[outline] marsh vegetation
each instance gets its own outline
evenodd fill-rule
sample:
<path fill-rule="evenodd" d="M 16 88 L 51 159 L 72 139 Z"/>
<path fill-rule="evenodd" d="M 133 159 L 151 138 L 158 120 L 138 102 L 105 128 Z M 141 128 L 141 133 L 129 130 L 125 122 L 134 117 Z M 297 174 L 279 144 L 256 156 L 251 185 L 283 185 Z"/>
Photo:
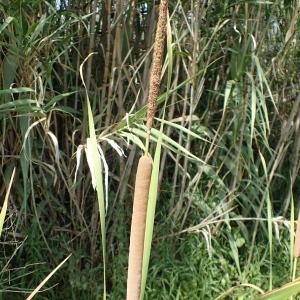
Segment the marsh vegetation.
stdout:
<path fill-rule="evenodd" d="M 144 299 L 254 299 L 263 293 L 293 281 L 299 276 L 297 260 L 294 256 L 294 235 L 299 208 L 300 128 L 300 85 L 299 0 L 252 1 L 248 0 L 170 0 L 161 70 L 161 79 L 155 117 L 147 145 L 147 100 L 159 1 L 146 0 L 58 1 L 42 1 L 2 0 L 0 4 L 0 205 L 1 209 L 0 222 L 4 221 L 0 245 L 0 299 L 11 300 L 26 299 L 50 273 L 52 277 L 39 290 L 36 299 L 124 299 L 126 294 L 127 267 L 134 181 L 139 158 L 147 151 L 153 158 L 151 205 L 148 214 L 148 245 L 150 261 Z"/>

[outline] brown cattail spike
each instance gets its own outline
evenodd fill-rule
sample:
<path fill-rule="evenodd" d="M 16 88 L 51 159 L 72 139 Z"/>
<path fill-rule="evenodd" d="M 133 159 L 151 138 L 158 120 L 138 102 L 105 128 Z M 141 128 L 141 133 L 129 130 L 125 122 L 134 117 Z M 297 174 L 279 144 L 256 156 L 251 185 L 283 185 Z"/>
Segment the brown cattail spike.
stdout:
<path fill-rule="evenodd" d="M 142 271 L 142 266 L 144 245 L 145 227 L 147 209 L 148 199 L 152 168 L 152 159 L 148 156 L 142 156 L 139 161 L 137 171 L 136 177 L 134 197 L 132 218 L 131 229 L 130 242 L 127 285 L 127 300 L 139 300 L 140 295 Z"/>
<path fill-rule="evenodd" d="M 148 100 L 147 126 L 148 131 L 151 130 L 155 113 L 156 107 L 156 102 L 159 90 L 160 84 L 161 70 L 162 60 L 164 48 L 164 43 L 166 30 L 167 18 L 168 4 L 168 0 L 161 0 L 159 11 L 159 15 L 156 32 L 154 47 L 152 69 L 151 67 L 150 82 Z"/>

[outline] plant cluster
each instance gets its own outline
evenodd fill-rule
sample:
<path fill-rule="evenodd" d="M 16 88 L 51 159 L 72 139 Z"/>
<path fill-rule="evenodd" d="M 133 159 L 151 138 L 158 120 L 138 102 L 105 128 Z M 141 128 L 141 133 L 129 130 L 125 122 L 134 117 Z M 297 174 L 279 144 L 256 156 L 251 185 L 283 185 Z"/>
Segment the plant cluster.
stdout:
<path fill-rule="evenodd" d="M 1 223 L 6 212 L 0 244 L 0 299 L 25 299 L 50 273 L 53 277 L 41 289 L 38 299 L 100 299 L 105 292 L 108 299 L 121 299 L 125 297 L 133 187 L 139 157 L 146 151 L 147 128 L 146 123 L 150 71 L 159 1 L 127 0 L 81 1 L 77 0 L 43 1 L 3 0 L 0 4 L 0 175 Z M 149 138 L 149 153 L 154 153 L 157 145 L 161 145 L 161 155 L 158 159 L 158 200 L 156 208 L 152 250 L 145 299 L 213 299 L 235 286 L 233 299 L 251 299 L 262 290 L 267 291 L 293 280 L 297 274 L 297 264 L 293 258 L 294 224 L 299 208 L 300 128 L 299 69 L 300 65 L 299 30 L 299 0 L 260 1 L 256 0 L 187 0 L 169 0 L 166 46 L 164 52 L 156 117 Z M 51 274 L 58 265 L 62 268 Z M 60 264 L 72 253 L 64 265 Z"/>

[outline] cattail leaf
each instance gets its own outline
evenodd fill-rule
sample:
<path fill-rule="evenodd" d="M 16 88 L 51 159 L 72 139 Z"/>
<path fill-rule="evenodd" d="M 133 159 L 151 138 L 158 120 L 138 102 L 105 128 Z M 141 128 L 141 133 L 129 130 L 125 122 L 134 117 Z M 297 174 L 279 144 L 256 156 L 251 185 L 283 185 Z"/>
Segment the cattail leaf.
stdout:
<path fill-rule="evenodd" d="M 127 139 L 127 144 L 129 144 L 129 140 L 130 141 L 137 146 L 142 150 L 143 150 L 144 153 L 145 151 L 145 147 L 143 143 L 139 137 L 135 135 L 130 132 L 124 132 L 126 131 L 122 132 L 121 131 L 120 136 L 121 136 Z"/>
<path fill-rule="evenodd" d="M 99 152 L 101 159 L 103 163 L 104 168 L 105 180 L 105 196 L 106 202 L 105 200 L 106 206 L 106 212 L 108 208 L 108 174 L 109 170 L 107 162 L 105 158 L 104 152 L 103 151 L 99 144 L 97 144 L 97 148 Z"/>
<path fill-rule="evenodd" d="M 35 111 L 41 111 L 41 108 L 37 107 L 36 104 L 37 104 L 36 100 L 28 99 L 23 99 L 21 100 L 17 100 L 5 103 L 0 105 L 0 112 L 7 113 L 12 111 L 20 113 L 23 113 Z"/>
<path fill-rule="evenodd" d="M 17 88 L 12 88 L 8 89 L 0 90 L 0 95 L 5 94 L 17 93 L 21 93 L 34 92 L 34 90 L 30 88 L 26 87 L 21 87 Z"/>
<path fill-rule="evenodd" d="M 2 33 L 2 32 L 14 19 L 14 18 L 10 16 L 6 18 L 4 22 L 0 27 L 0 33 Z"/>
<path fill-rule="evenodd" d="M 227 299 L 227 296 L 229 296 L 235 291 L 239 289 L 243 289 L 248 288 L 255 290 L 261 294 L 264 294 L 264 291 L 260 289 L 260 288 L 255 285 L 247 283 L 245 284 L 241 284 L 231 287 L 231 288 L 224 292 L 216 298 L 213 300 L 222 300 Z"/>
<path fill-rule="evenodd" d="M 27 300 L 31 300 L 41 289 L 47 282 L 65 263 L 71 256 L 73 254 L 70 254 L 54 269 L 49 273 L 46 277 L 34 290 L 26 299 Z"/>
<path fill-rule="evenodd" d="M 83 147 L 82 145 L 79 145 L 76 152 L 76 166 L 74 178 L 74 184 L 76 183 L 78 170 L 79 170 L 81 158 Z"/>
<path fill-rule="evenodd" d="M 273 96 L 271 89 L 267 80 L 266 77 L 265 73 L 262 68 L 258 57 L 255 55 L 253 55 L 253 57 L 255 64 L 257 68 L 257 72 L 259 77 L 261 86 L 264 84 L 268 92 L 269 96 L 276 111 L 278 112 L 278 110 L 275 102 Z"/>
<path fill-rule="evenodd" d="M 15 79 L 16 73 L 18 66 L 18 58 L 13 55 L 10 54 L 6 56 L 5 57 L 3 64 L 3 86 L 5 89 L 9 88 L 14 81 Z"/>
<path fill-rule="evenodd" d="M 235 82 L 232 80 L 228 81 L 227 81 L 225 89 L 224 101 L 223 108 L 223 115 L 225 114 L 228 104 L 232 89 Z"/>
<path fill-rule="evenodd" d="M 102 174 L 102 165 L 99 150 L 98 152 L 97 139 L 95 129 L 93 114 L 90 103 L 88 93 L 86 90 L 86 103 L 87 107 L 88 123 L 89 133 L 90 137 L 86 140 L 89 148 L 89 155 L 92 160 L 91 165 L 94 165 L 91 167 L 93 171 L 97 195 L 100 218 L 101 235 L 102 245 L 103 271 L 103 300 L 107 299 L 106 298 L 106 241 L 105 208 L 105 201 L 103 181 Z M 86 87 L 83 75 L 83 67 L 84 63 L 88 60 L 90 56 L 95 53 L 90 53 L 83 62 L 80 66 L 80 73 L 81 79 L 86 89 Z"/>
<path fill-rule="evenodd" d="M 204 138 L 197 134 L 193 131 L 186 128 L 185 127 L 175 123 L 172 121 L 173 122 L 167 121 L 165 119 L 164 123 L 169 126 L 174 127 L 174 128 L 179 130 L 197 139 L 201 140 L 205 142 L 210 143 L 210 141 Z M 201 129 L 201 130 L 205 136 L 210 136 L 208 129 L 207 129 L 203 126 Z M 156 118 L 154 118 L 161 122 L 162 122 L 162 119 Z"/>
<path fill-rule="evenodd" d="M 269 287 L 270 291 L 272 289 L 273 269 L 273 242 L 272 213 L 272 205 L 269 192 L 269 184 L 267 184 L 264 195 L 265 195 L 267 202 L 267 208 L 268 230 L 269 250 L 269 259 L 270 263 L 269 266 L 270 270 L 269 283 Z M 265 159 L 261 152 L 259 152 L 260 157 L 265 175 L 266 180 L 268 183 L 268 173 Z"/>
<path fill-rule="evenodd" d="M 256 298 L 255 300 L 288 300 L 291 296 L 295 295 L 300 292 L 300 280 L 296 280 L 285 285 L 278 289 L 275 289 L 271 291 L 266 293 L 263 295 Z"/>
<path fill-rule="evenodd" d="M 250 136 L 251 144 L 253 139 L 255 126 L 256 114 L 257 101 L 255 84 L 254 81 L 252 74 L 248 73 L 247 74 L 251 82 L 251 123 Z"/>
<path fill-rule="evenodd" d="M 113 149 L 117 152 L 120 157 L 125 156 L 125 154 L 123 150 L 114 140 L 106 138 L 103 138 L 103 140 L 107 141 Z"/>
<path fill-rule="evenodd" d="M 296 280 L 295 279 L 293 275 L 294 267 L 293 269 L 294 263 L 293 265 L 294 258 L 295 244 L 294 246 L 295 238 L 295 223 L 294 225 L 295 217 L 295 209 L 294 202 L 293 193 L 291 193 L 290 210 L 291 208 L 290 217 L 290 271 L 292 280 Z M 300 216 L 300 211 L 298 214 L 298 222 L 299 222 Z M 298 224 L 300 225 L 300 223 L 298 223 L 297 222 L 297 227 L 298 229 Z M 292 187 L 289 188 L 292 189 Z M 300 251 L 300 246 L 299 249 Z M 296 262 L 296 259 L 295 260 Z M 296 273 L 296 270 L 295 271 Z"/>
<path fill-rule="evenodd" d="M 76 91 L 74 92 L 72 92 L 60 94 L 52 98 L 45 106 L 45 110 L 54 106 L 60 101 L 64 99 L 69 96 L 74 94 L 78 92 Z"/>
<path fill-rule="evenodd" d="M 87 138 L 85 151 L 88 165 L 90 172 L 92 183 L 93 188 L 96 189 L 96 180 L 94 167 L 93 158 L 93 149 L 92 151 L 93 146 L 92 143 L 91 138 Z"/>
<path fill-rule="evenodd" d="M 58 164 L 59 164 L 59 159 L 60 155 L 59 150 L 59 146 L 57 137 L 55 136 L 53 132 L 49 131 L 47 133 L 50 137 L 53 143 L 55 151 L 55 159 Z"/>
<path fill-rule="evenodd" d="M 142 278 L 141 289 L 140 300 L 143 300 L 145 290 L 148 271 L 150 258 L 154 224 L 156 206 L 158 189 L 160 162 L 162 143 L 163 133 L 162 135 L 163 129 L 163 124 L 162 122 L 160 132 L 157 143 L 154 157 L 153 166 L 150 185 L 148 202 L 146 222 L 145 233 L 144 250 L 143 261 Z"/>

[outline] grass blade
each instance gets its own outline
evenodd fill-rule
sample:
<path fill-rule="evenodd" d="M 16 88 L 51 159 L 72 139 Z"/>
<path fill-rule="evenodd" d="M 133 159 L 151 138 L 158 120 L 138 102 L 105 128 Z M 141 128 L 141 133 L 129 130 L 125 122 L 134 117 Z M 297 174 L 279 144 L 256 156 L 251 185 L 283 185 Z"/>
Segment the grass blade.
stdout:
<path fill-rule="evenodd" d="M 142 273 L 142 280 L 141 287 L 140 300 L 142 300 L 144 296 L 148 270 L 151 251 L 151 246 L 152 242 L 155 213 L 157 198 L 158 185 L 159 175 L 160 161 L 162 141 L 163 134 L 162 133 L 163 127 L 163 123 L 162 123 L 154 157 L 153 166 L 150 185 L 148 203 L 146 221 L 145 235 L 144 248 L 143 262 Z"/>
<path fill-rule="evenodd" d="M 8 188 L 6 193 L 4 201 L 0 214 L 0 238 L 2 233 L 2 232 L 5 219 L 6 213 L 7 212 L 8 200 L 11 188 L 15 173 L 15 168 L 14 168 L 12 173 Z"/>
<path fill-rule="evenodd" d="M 6 18 L 4 22 L 0 27 L 0 33 L 2 33 L 2 32 L 14 19 L 14 18 L 10 16 Z"/>
<path fill-rule="evenodd" d="M 286 300 L 290 297 L 300 292 L 300 280 L 296 280 L 298 281 L 291 282 L 285 285 L 278 289 L 276 289 L 265 294 L 255 299 L 256 300 Z"/>
<path fill-rule="evenodd" d="M 267 183 L 265 194 L 267 202 L 267 209 L 268 229 L 269 249 L 270 269 L 269 289 L 272 290 L 273 264 L 273 239 L 272 220 L 272 206 L 269 191 L 269 186 Z M 264 171 L 266 180 L 268 183 L 268 178 L 266 162 L 260 151 L 259 153 Z"/>
<path fill-rule="evenodd" d="M 26 299 L 26 300 L 30 300 L 33 299 L 33 298 L 47 282 L 57 271 L 57 270 L 61 268 L 64 263 L 70 258 L 72 254 L 71 254 L 63 260 L 57 267 L 50 272 L 47 276 L 36 288 Z"/>
<path fill-rule="evenodd" d="M 93 168 L 89 170 L 93 173 L 92 175 L 95 179 L 97 196 L 99 209 L 100 219 L 101 234 L 102 246 L 103 268 L 103 299 L 106 299 L 106 237 L 105 214 L 105 200 L 103 183 L 102 172 L 102 165 L 99 151 L 98 150 L 97 140 L 95 130 L 93 115 L 87 91 L 86 92 L 86 99 L 88 120 L 88 124 L 90 139 L 90 151 L 92 158 L 93 164 Z M 85 83 L 83 77 L 83 66 L 90 56 L 94 54 L 93 52 L 87 56 L 83 62 L 80 67 L 80 73 L 82 81 L 86 89 Z"/>

